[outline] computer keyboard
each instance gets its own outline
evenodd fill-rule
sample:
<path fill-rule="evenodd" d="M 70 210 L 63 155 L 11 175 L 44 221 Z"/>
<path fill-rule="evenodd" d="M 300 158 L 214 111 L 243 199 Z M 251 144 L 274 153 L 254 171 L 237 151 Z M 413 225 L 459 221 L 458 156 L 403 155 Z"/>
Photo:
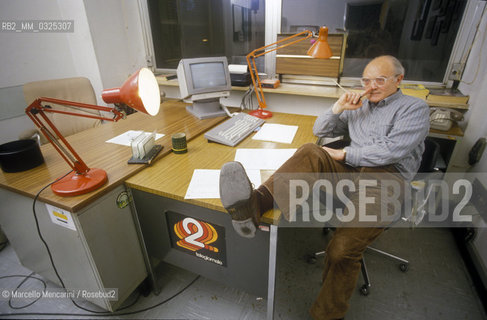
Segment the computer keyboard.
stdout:
<path fill-rule="evenodd" d="M 262 125 L 265 121 L 262 119 L 249 115 L 245 113 L 239 113 L 205 133 L 204 137 L 211 141 L 219 143 L 233 147 L 249 135 L 258 127 Z"/>

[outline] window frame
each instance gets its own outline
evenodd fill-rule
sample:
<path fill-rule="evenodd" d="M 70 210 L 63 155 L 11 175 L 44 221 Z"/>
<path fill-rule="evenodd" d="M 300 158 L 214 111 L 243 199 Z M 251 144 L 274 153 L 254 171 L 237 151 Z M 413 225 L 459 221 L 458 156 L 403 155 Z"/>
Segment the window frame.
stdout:
<path fill-rule="evenodd" d="M 451 87 L 454 79 L 460 80 L 467 61 L 469 52 L 475 36 L 482 14 L 487 4 L 485 0 L 467 0 L 466 6 L 463 14 L 459 29 L 442 82 L 430 82 L 418 80 L 412 81 L 404 80 L 403 83 L 420 83 L 428 87 Z M 147 0 L 138 0 L 139 4 L 139 15 L 141 16 L 142 30 L 145 46 L 145 51 L 147 66 L 156 72 L 175 72 L 176 69 L 164 68 L 156 68 L 155 53 L 150 24 Z M 277 34 L 281 32 L 282 0 L 266 0 L 265 11 L 265 43 L 269 44 L 277 41 Z M 272 52 L 264 56 L 265 62 L 265 73 L 270 77 L 275 77 L 276 57 L 276 52 Z M 359 77 L 341 77 L 339 82 L 345 85 L 354 86 L 360 85 Z"/>

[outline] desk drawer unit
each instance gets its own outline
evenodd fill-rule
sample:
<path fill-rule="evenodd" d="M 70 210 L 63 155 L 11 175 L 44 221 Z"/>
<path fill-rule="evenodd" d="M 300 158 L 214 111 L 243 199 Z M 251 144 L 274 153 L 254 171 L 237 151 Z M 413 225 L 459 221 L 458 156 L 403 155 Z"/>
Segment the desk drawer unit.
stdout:
<path fill-rule="evenodd" d="M 83 290 L 90 292 L 102 292 L 113 288 L 118 290 L 118 299 L 102 298 L 87 298 L 87 300 L 109 311 L 115 311 L 147 276 L 147 273 L 130 206 L 119 208 L 117 204 L 117 198 L 126 191 L 121 185 L 76 214 L 61 210 L 50 212 L 47 205 L 40 201 L 36 201 L 36 211 L 42 235 L 49 247 L 58 273 L 68 289 Z M 38 235 L 32 209 L 33 199 L 4 189 L 0 189 L 0 200 L 2 207 L 0 214 L 0 223 L 17 255 L 22 265 L 56 284 L 61 285 L 53 270 L 47 252 Z M 54 222 L 57 216 L 66 221 Z M 69 219 L 69 225 L 63 225 Z"/>

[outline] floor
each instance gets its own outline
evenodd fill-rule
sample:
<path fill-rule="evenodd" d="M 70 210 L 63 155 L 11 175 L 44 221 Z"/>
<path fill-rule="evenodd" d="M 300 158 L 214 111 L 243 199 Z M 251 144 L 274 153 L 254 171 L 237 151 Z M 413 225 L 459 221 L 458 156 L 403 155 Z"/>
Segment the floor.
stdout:
<path fill-rule="evenodd" d="M 399 270 L 398 264 L 373 252 L 365 254 L 372 285 L 369 296 L 362 296 L 358 290 L 362 283 L 361 277 L 351 301 L 351 306 L 346 316 L 347 320 L 389 319 L 467 320 L 487 319 L 486 314 L 457 248 L 451 233 L 448 229 L 390 229 L 377 240 L 374 246 L 408 259 L 411 263 L 408 271 L 404 273 Z M 51 319 L 81 318 L 160 319 L 266 319 L 266 300 L 204 278 L 170 265 L 162 265 L 157 273 L 162 292 L 157 296 L 150 294 L 146 297 L 136 293 L 127 299 L 126 304 L 137 303 L 119 312 L 126 314 L 107 317 L 102 314 L 93 314 L 79 309 L 68 299 L 21 299 L 11 300 L 0 297 L 0 318 Z M 279 230 L 275 319 L 309 319 L 308 310 L 320 287 L 320 279 L 323 262 L 322 257 L 314 264 L 308 264 L 303 257 L 307 253 L 322 250 L 328 238 L 318 229 L 299 229 L 283 228 Z M 0 253 L 0 288 L 3 294 L 5 289 L 14 290 L 24 279 L 10 275 L 29 275 L 30 271 L 21 266 L 11 246 L 7 245 Z M 29 279 L 22 284 L 21 289 L 41 290 L 44 286 L 40 281 Z M 81 306 L 93 310 L 104 311 L 91 304 L 78 300 Z M 48 287 L 54 286 L 47 282 Z M 12 313 L 16 316 L 6 316 Z"/>

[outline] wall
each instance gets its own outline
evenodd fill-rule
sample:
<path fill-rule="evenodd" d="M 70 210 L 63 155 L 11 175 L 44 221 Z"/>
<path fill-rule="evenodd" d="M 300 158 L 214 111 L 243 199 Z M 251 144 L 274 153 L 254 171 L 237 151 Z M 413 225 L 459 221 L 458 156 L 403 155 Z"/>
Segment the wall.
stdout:
<path fill-rule="evenodd" d="M 81 1 L 77 0 L 58 1 L 40 0 L 24 0 L 20 1 L 0 1 L 0 20 L 43 20 L 58 19 L 74 20 L 74 33 L 14 33 L 0 32 L 0 50 L 2 75 L 0 79 L 0 88 L 15 86 L 20 86 L 27 82 L 47 79 L 62 78 L 77 76 L 84 76 L 90 78 L 95 89 L 101 89 L 101 82 L 84 9 Z M 0 121 L 1 130 L 0 143 L 16 139 L 19 133 L 34 126 L 25 116 Z M 17 101 L 17 108 L 23 109 L 27 106 L 24 101 Z"/>
<path fill-rule="evenodd" d="M 468 152 L 479 137 L 487 137 L 486 105 L 487 99 L 487 42 L 485 41 L 487 36 L 487 8 L 483 14 L 467 63 L 459 88 L 465 94 L 470 95 L 470 109 L 468 113 L 468 123 L 462 143 L 459 147 L 458 155 L 454 160 L 457 165 L 465 167 L 468 174 L 475 175 L 487 188 L 487 155 L 484 154 L 479 162 L 469 168 L 468 161 Z M 476 265 L 479 270 L 485 286 L 487 286 L 487 223 L 477 216 L 474 220 L 474 225 L 479 228 L 476 231 L 476 236 L 473 241 L 470 251 Z"/>
<path fill-rule="evenodd" d="M 473 172 L 487 172 L 487 156 L 484 155 L 479 163 L 468 169 L 468 152 L 478 138 L 487 136 L 487 124 L 485 118 L 487 95 L 487 42 L 485 41 L 487 36 L 487 15 L 485 10 L 481 21 L 469 56 L 467 62 L 459 88 L 463 93 L 470 96 L 469 102 L 470 106 L 467 115 L 468 124 L 465 130 L 465 134 L 457 156 L 454 160 L 457 165 L 462 166 Z M 487 186 L 487 181 L 484 182 Z"/>
<path fill-rule="evenodd" d="M 125 80 L 130 75 L 142 67 L 146 66 L 145 55 L 145 50 L 141 26 L 138 3 L 137 1 L 129 0 L 105 0 L 101 1 L 95 0 L 85 0 L 83 1 L 86 12 L 86 16 L 89 26 L 90 32 L 102 82 L 104 88 L 108 88 L 119 87 Z"/>
<path fill-rule="evenodd" d="M 2 44 L 0 48 L 2 76 L 0 80 L 0 88 L 23 84 L 30 81 L 77 76 L 89 77 L 95 87 L 100 87 L 101 83 L 85 12 L 82 2 L 78 0 L 61 0 L 57 1 L 41 0 L 22 0 L 20 1 L 1 1 L 0 6 L 0 20 L 42 20 L 59 19 L 74 20 L 74 33 L 14 33 L 0 32 L 0 40 Z"/>
<path fill-rule="evenodd" d="M 133 72 L 145 65 L 145 51 L 143 42 L 137 1 L 107 0 L 103 1 L 87 0 L 19 0 L 15 1 L 0 1 L 0 20 L 74 20 L 74 33 L 14 33 L 0 32 L 0 54 L 2 58 L 0 62 L 0 96 L 5 88 L 18 86 L 20 91 L 24 82 L 82 76 L 90 79 L 95 91 L 99 104 L 103 105 L 100 95 L 103 88 L 117 87 Z M 15 140 L 19 133 L 34 126 L 25 115 L 11 118 L 3 115 L 0 107 L 0 143 Z M 22 111 L 17 114 L 22 114 L 26 104 L 22 99 L 17 99 L 15 107 Z"/>

